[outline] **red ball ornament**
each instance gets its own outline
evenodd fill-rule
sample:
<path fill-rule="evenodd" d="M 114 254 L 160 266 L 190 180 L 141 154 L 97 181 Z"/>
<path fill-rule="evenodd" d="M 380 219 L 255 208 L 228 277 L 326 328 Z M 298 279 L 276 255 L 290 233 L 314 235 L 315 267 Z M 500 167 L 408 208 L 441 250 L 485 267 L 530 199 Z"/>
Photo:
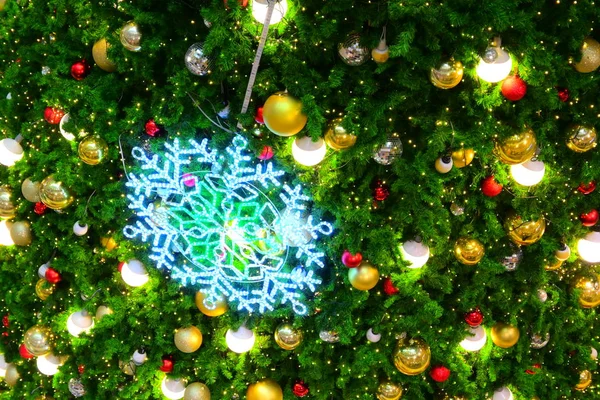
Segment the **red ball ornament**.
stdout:
<path fill-rule="evenodd" d="M 534 375 L 538 372 L 536 371 L 531 369 L 527 369 L 525 372 L 528 374 L 533 375 Z M 536 369 L 541 369 L 542 365 L 538 363 L 535 364 L 534 363 L 532 367 Z"/>
<path fill-rule="evenodd" d="M 43 203 L 41 202 L 39 202 L 35 204 L 34 208 L 34 212 L 39 215 L 43 215 L 46 211 L 47 210 L 47 206 Z"/>
<path fill-rule="evenodd" d="M 160 125 L 156 124 L 157 123 L 153 119 L 149 119 L 145 124 L 145 133 L 152 137 L 156 137 L 160 135 L 162 133 L 162 129 Z"/>
<path fill-rule="evenodd" d="M 78 370 L 79 374 L 84 374 L 85 370 L 85 366 L 84 364 L 80 364 L 79 366 L 78 364 Z"/>
<path fill-rule="evenodd" d="M 48 282 L 52 284 L 56 284 L 60 282 L 62 278 L 59 272 L 54 269 L 55 268 L 50 267 L 46 270 L 45 274 L 45 278 Z"/>
<path fill-rule="evenodd" d="M 309 393 L 309 388 L 307 384 L 304 381 L 300 380 L 296 380 L 292 387 L 293 394 L 297 397 L 301 397 L 299 398 L 306 397 Z"/>
<path fill-rule="evenodd" d="M 451 371 L 446 367 L 442 365 L 436 365 L 438 366 L 433 366 L 430 371 L 430 375 L 433 380 L 437 382 L 442 382 L 446 381 L 449 377 L 451 373 Z"/>
<path fill-rule="evenodd" d="M 21 344 L 21 345 L 19 348 L 19 352 L 22 358 L 26 359 L 30 359 L 36 357 L 28 351 L 25 345 L 26 344 Z"/>
<path fill-rule="evenodd" d="M 383 282 L 383 289 L 385 294 L 389 296 L 391 296 L 399 293 L 399 289 L 395 287 L 391 279 L 392 278 L 386 277 Z"/>
<path fill-rule="evenodd" d="M 84 59 L 72 64 L 71 69 L 71 74 L 74 79 L 80 81 L 87 77 L 91 71 L 91 67 L 89 63 Z"/>
<path fill-rule="evenodd" d="M 587 213 L 582 213 L 579 218 L 583 226 L 590 227 L 595 225 L 598 221 L 600 217 L 600 216 L 599 212 L 595 209 L 593 209 Z"/>
<path fill-rule="evenodd" d="M 274 155 L 273 148 L 270 146 L 264 145 L 258 157 L 261 160 L 267 160 L 271 159 Z"/>
<path fill-rule="evenodd" d="M 259 107 L 256 112 L 255 119 L 256 122 L 260 124 L 264 124 L 263 109 L 263 107 Z"/>
<path fill-rule="evenodd" d="M 569 98 L 569 92 L 567 88 L 557 88 L 558 96 L 559 100 L 562 102 L 567 102 Z"/>
<path fill-rule="evenodd" d="M 239 3 L 241 7 L 247 7 L 248 3 L 248 0 L 238 0 L 238 4 Z M 228 4 L 228 0 L 223 0 L 224 4 L 227 9 L 229 9 Z"/>
<path fill-rule="evenodd" d="M 464 318 L 465 322 L 472 327 L 476 327 L 480 325 L 483 322 L 484 316 L 478 307 L 475 309 L 470 311 L 466 313 L 465 312 Z"/>
<path fill-rule="evenodd" d="M 390 193 L 389 188 L 389 186 L 379 179 L 375 179 L 372 184 L 373 193 L 373 199 L 376 201 L 382 201 L 386 200 Z"/>
<path fill-rule="evenodd" d="M 121 272 L 123 267 L 125 264 L 125 262 L 120 262 L 118 265 L 118 272 Z"/>
<path fill-rule="evenodd" d="M 494 176 L 490 175 L 482 180 L 481 185 L 481 189 L 484 195 L 490 197 L 494 197 L 498 195 L 502 192 L 503 186 L 495 180 Z"/>
<path fill-rule="evenodd" d="M 9 315 L 7 314 L 2 317 L 2 323 L 3 327 L 4 327 L 8 328 L 10 325 Z"/>
<path fill-rule="evenodd" d="M 511 101 L 517 101 L 523 98 L 527 91 L 527 86 L 525 82 L 520 77 L 516 76 L 512 76 L 505 79 L 502 84 L 501 90 L 504 97 Z"/>
<path fill-rule="evenodd" d="M 45 111 L 44 112 L 44 119 L 49 123 L 55 125 L 59 124 L 62 118 L 65 114 L 63 110 L 56 108 L 50 107 L 46 107 Z"/>
<path fill-rule="evenodd" d="M 162 365 L 159 367 L 160 371 L 168 373 L 172 372 L 175 363 L 174 358 L 172 355 L 164 355 L 162 358 Z"/>
<path fill-rule="evenodd" d="M 594 181 L 590 181 L 590 182 L 586 184 L 582 183 L 581 182 L 577 189 L 580 193 L 586 195 L 590 194 L 595 191 L 596 187 L 596 182 Z"/>
<path fill-rule="evenodd" d="M 342 255 L 341 260 L 344 265 L 349 268 L 354 268 L 358 267 L 361 263 L 363 258 L 361 253 L 359 251 L 355 254 L 350 253 L 348 250 L 345 250 Z"/>

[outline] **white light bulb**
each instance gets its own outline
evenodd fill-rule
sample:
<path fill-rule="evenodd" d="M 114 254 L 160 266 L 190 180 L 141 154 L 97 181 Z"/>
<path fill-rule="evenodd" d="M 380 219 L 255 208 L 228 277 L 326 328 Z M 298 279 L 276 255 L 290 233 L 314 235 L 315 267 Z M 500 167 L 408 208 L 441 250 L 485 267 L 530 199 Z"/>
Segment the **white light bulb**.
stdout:
<path fill-rule="evenodd" d="M 267 15 L 268 7 L 268 0 L 253 0 L 252 7 L 252 14 L 256 21 L 264 25 Z M 273 25 L 279 23 L 284 17 L 287 11 L 288 7 L 287 0 L 277 0 L 270 20 L 269 25 Z"/>
<path fill-rule="evenodd" d="M 415 269 L 423 267 L 429 259 L 430 254 L 428 246 L 419 241 L 415 241 L 412 240 L 405 242 L 401 247 L 402 258 L 412 264 L 407 267 Z"/>
<path fill-rule="evenodd" d="M 37 367 L 40 373 L 49 376 L 55 375 L 59 370 L 60 366 L 62 366 L 62 362 L 61 358 L 51 353 L 45 355 L 37 357 Z"/>
<path fill-rule="evenodd" d="M 0 164 L 10 167 L 14 165 L 18 161 L 22 159 L 24 154 L 23 149 L 18 140 L 10 138 L 5 138 L 0 141 Z"/>
<path fill-rule="evenodd" d="M 292 154 L 296 162 L 305 166 L 313 166 L 319 164 L 325 157 L 327 150 L 325 141 L 320 137 L 315 143 L 311 137 L 305 136 L 306 137 L 296 138 L 292 146 Z"/>
<path fill-rule="evenodd" d="M 10 234 L 10 225 L 12 224 L 5 220 L 0 220 L 0 246 L 10 246 L 14 245 L 14 243 Z"/>
<path fill-rule="evenodd" d="M 493 395 L 492 400 L 513 400 L 513 395 L 509 388 L 508 389 L 505 385 L 495 391 Z"/>
<path fill-rule="evenodd" d="M 577 247 L 580 259 L 586 262 L 591 264 L 595 264 L 600 263 L 600 232 L 590 232 L 583 238 L 578 241 Z"/>
<path fill-rule="evenodd" d="M 186 388 L 185 382 L 179 379 L 172 379 L 165 377 L 162 382 L 161 386 L 162 394 L 167 398 L 172 400 L 176 400 L 184 398 L 185 386 Z"/>
<path fill-rule="evenodd" d="M 522 164 L 512 165 L 511 168 L 511 174 L 516 183 L 525 186 L 532 186 L 540 183 L 544 176 L 545 172 L 545 164 L 541 161 L 534 161 L 530 160 Z"/>
<path fill-rule="evenodd" d="M 468 351 L 478 351 L 482 349 L 485 345 L 487 339 L 487 335 L 485 329 L 481 326 L 476 327 L 471 327 L 466 330 L 470 333 L 467 337 L 460 342 L 460 346 L 464 349 Z"/>
<path fill-rule="evenodd" d="M 69 333 L 73 336 L 78 337 L 80 334 L 89 332 L 94 326 L 94 321 L 87 311 L 81 310 L 71 314 L 67 320 L 67 329 Z"/>
<path fill-rule="evenodd" d="M 148 282 L 149 276 L 143 264 L 137 260 L 133 259 L 126 262 L 122 264 L 121 274 L 122 278 L 127 285 L 134 287 L 139 287 L 143 285 Z"/>
<path fill-rule="evenodd" d="M 252 349 L 255 343 L 255 337 L 254 332 L 248 329 L 242 325 L 237 331 L 233 331 L 229 329 L 226 334 L 226 342 L 230 350 L 234 352 L 239 354 L 248 352 Z"/>
<path fill-rule="evenodd" d="M 494 83 L 499 82 L 506 78 L 510 73 L 512 69 L 512 59 L 509 53 L 499 47 L 493 47 L 497 53 L 497 56 L 495 60 L 491 62 L 487 62 L 481 58 L 476 70 L 478 77 L 487 82 Z"/>

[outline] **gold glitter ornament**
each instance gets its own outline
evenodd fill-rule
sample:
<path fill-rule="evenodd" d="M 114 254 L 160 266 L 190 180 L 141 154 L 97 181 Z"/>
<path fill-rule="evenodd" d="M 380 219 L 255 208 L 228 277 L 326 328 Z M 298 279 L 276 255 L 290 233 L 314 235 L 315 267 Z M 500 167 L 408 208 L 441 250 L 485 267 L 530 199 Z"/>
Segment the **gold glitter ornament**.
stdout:
<path fill-rule="evenodd" d="M 579 72 L 584 73 L 589 73 L 595 71 L 600 65 L 600 43 L 591 37 L 587 37 L 584 41 L 580 50 L 582 55 L 581 60 L 574 64 L 574 68 Z"/>

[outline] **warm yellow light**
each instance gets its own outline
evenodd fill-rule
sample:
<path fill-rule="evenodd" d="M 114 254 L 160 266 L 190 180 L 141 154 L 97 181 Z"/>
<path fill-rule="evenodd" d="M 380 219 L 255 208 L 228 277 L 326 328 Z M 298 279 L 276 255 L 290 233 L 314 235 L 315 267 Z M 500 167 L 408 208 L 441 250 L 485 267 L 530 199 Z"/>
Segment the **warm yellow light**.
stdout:
<path fill-rule="evenodd" d="M 306 136 L 301 138 L 296 138 L 292 146 L 292 154 L 296 162 L 305 166 L 313 166 L 319 164 L 325 157 L 327 151 L 326 142 L 320 137 L 315 143 L 310 137 Z"/>
<path fill-rule="evenodd" d="M 143 285 L 148 282 L 149 276 L 144 266 L 140 261 L 133 259 L 123 264 L 121 271 L 122 278 L 127 285 L 134 287 L 138 287 Z"/>
<path fill-rule="evenodd" d="M 55 375 L 59 370 L 63 363 L 61 358 L 51 353 L 45 355 L 37 357 L 37 367 L 40 373 L 49 376 Z"/>
<path fill-rule="evenodd" d="M 460 344 L 462 348 L 468 351 L 478 351 L 482 349 L 485 345 L 487 339 L 487 335 L 484 328 L 481 326 L 476 327 L 471 327 L 467 329 L 469 335 L 462 340 Z"/>
<path fill-rule="evenodd" d="M 14 245 L 14 243 L 10 234 L 10 227 L 11 223 L 5 220 L 0 220 L 0 246 L 10 246 Z"/>
<path fill-rule="evenodd" d="M 248 329 L 242 325 L 237 331 L 233 331 L 229 329 L 226 334 L 226 342 L 230 350 L 234 352 L 239 354 L 248 352 L 252 349 L 255 343 L 255 337 L 254 332 Z"/>
<path fill-rule="evenodd" d="M 415 269 L 423 267 L 429 259 L 430 254 L 428 246 L 427 246 L 420 241 L 411 241 L 413 240 L 405 242 L 401 247 L 402 258 L 412 264 L 407 267 Z"/>
<path fill-rule="evenodd" d="M 590 232 L 583 238 L 578 241 L 577 248 L 580 259 L 588 263 L 592 264 L 596 264 L 600 263 L 600 232 Z"/>
<path fill-rule="evenodd" d="M 268 6 L 268 0 L 253 0 L 252 7 L 252 15 L 259 23 L 264 24 L 267 16 Z M 269 25 L 277 24 L 283 19 L 287 11 L 288 7 L 287 0 L 271 0 L 275 2 L 275 6 L 270 20 Z"/>
<path fill-rule="evenodd" d="M 73 336 L 78 337 L 81 333 L 88 332 L 92 329 L 94 325 L 94 321 L 87 311 L 81 310 L 71 314 L 67 321 L 67 329 L 69 333 Z"/>
<path fill-rule="evenodd" d="M 492 83 L 499 82 L 506 78 L 510 73 L 512 69 L 512 59 L 509 53 L 504 50 L 500 47 L 499 38 L 497 38 L 495 47 L 489 47 L 486 51 L 486 55 L 495 55 L 489 59 L 480 58 L 480 61 L 476 69 L 477 75 L 483 80 Z"/>
<path fill-rule="evenodd" d="M 522 164 L 512 165 L 511 168 L 511 175 L 515 181 L 517 183 L 524 186 L 532 186 L 537 184 L 541 182 L 544 176 L 545 172 L 545 164 L 541 161 L 535 161 L 531 160 Z"/>
<path fill-rule="evenodd" d="M 162 393 L 165 397 L 169 399 L 174 400 L 182 399 L 184 396 L 185 388 L 185 384 L 182 380 L 178 379 L 173 379 L 165 377 L 162 381 L 161 385 L 161 389 Z"/>

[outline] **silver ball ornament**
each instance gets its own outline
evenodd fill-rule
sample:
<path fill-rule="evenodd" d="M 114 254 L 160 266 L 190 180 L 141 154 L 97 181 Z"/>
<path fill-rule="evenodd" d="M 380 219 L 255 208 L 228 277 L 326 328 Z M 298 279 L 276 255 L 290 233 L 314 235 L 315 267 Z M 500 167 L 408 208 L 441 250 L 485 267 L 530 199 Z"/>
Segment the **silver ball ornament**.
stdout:
<path fill-rule="evenodd" d="M 72 395 L 77 398 L 82 397 L 86 394 L 85 388 L 81 381 L 81 380 L 73 378 L 69 380 L 68 386 L 69 390 Z"/>
<path fill-rule="evenodd" d="M 339 336 L 336 332 L 332 331 L 321 331 L 319 335 L 320 339 L 326 342 L 331 343 L 336 343 L 340 341 Z"/>
<path fill-rule="evenodd" d="M 542 289 L 538 289 L 537 294 L 537 298 L 538 296 L 539 301 L 543 303 L 543 302 L 547 301 L 548 297 L 548 295 L 546 291 Z"/>
<path fill-rule="evenodd" d="M 464 207 L 459 205 L 456 203 L 452 203 L 450 207 L 450 210 L 454 216 L 460 216 L 464 214 Z"/>
<path fill-rule="evenodd" d="M 531 348 L 536 349 L 540 349 L 546 346 L 549 342 L 550 338 L 550 334 L 546 333 L 545 337 L 539 334 L 533 334 L 531 338 L 531 345 L 530 343 Z"/>
<path fill-rule="evenodd" d="M 395 162 L 397 158 L 401 157 L 403 150 L 403 146 L 401 140 L 396 133 L 388 138 L 384 144 L 374 153 L 373 158 L 376 162 L 382 165 L 390 165 Z"/>
<path fill-rule="evenodd" d="M 492 63 L 496 61 L 498 57 L 498 52 L 496 48 L 490 47 L 488 48 L 487 48 L 482 57 L 483 61 L 487 63 Z"/>
<path fill-rule="evenodd" d="M 510 253 L 502 258 L 501 262 L 505 269 L 510 272 L 516 270 L 520 263 L 523 257 L 523 252 L 520 248 L 516 246 L 511 244 L 510 247 Z"/>
<path fill-rule="evenodd" d="M 357 33 L 353 33 L 348 36 L 346 40 L 338 45 L 338 53 L 342 59 L 347 65 L 352 66 L 359 66 L 366 62 L 371 57 L 371 52 L 369 48 L 361 45 L 360 40 L 360 35 Z"/>
<path fill-rule="evenodd" d="M 210 72 L 211 64 L 211 60 L 206 54 L 204 50 L 202 41 L 191 45 L 188 49 L 185 55 L 185 64 L 188 70 L 193 74 L 199 76 L 207 76 Z"/>

